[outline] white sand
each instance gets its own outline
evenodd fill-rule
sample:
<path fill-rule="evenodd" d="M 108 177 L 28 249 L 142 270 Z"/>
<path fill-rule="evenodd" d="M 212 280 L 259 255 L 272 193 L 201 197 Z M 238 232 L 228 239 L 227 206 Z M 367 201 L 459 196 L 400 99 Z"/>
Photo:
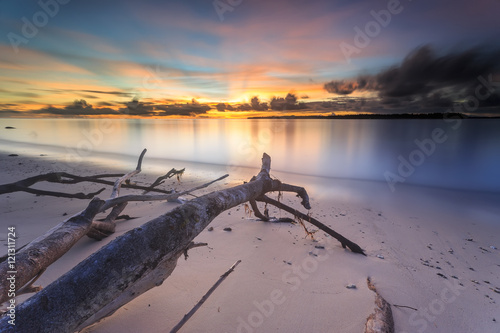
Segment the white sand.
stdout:
<path fill-rule="evenodd" d="M 286 182 L 306 187 L 310 193 L 313 216 L 364 248 L 368 256 L 364 257 L 342 249 L 339 242 L 318 231 L 314 241 L 304 238 L 305 234 L 299 225 L 265 223 L 246 217 L 242 206 L 226 211 L 210 224 L 214 231 L 205 230 L 195 239 L 210 245 L 191 250 L 187 261 L 180 259 L 176 270 L 162 285 L 147 292 L 92 328 L 88 332 L 168 332 L 236 260 L 241 259 L 241 263 L 180 331 L 187 332 L 362 332 L 366 318 L 373 310 L 374 295 L 366 286 L 366 277 L 370 275 L 380 294 L 391 304 L 410 306 L 419 310 L 392 306 L 397 332 L 500 332 L 500 296 L 489 288 L 500 287 L 500 251 L 489 246 L 500 248 L 500 195 L 471 192 L 458 192 L 414 186 L 401 186 L 392 194 L 385 183 L 320 178 L 288 174 L 272 171 L 273 175 Z M 7 226 L 14 225 L 18 233 L 18 246 L 27 243 L 64 219 L 63 213 L 71 215 L 86 207 L 86 200 L 39 197 L 25 193 L 13 193 L 0 197 L 0 241 L 5 244 Z M 99 243 L 86 237 L 50 268 L 38 281 L 45 286 L 112 239 L 175 207 L 170 203 L 130 203 L 124 213 L 139 218 L 119 223 L 115 235 Z M 222 175 L 227 171 L 226 167 L 167 161 L 163 170 L 149 165 L 146 157 L 142 173 L 133 179 L 140 182 L 151 182 L 172 167 L 188 167 L 182 184 L 178 185 L 174 180 L 167 182 L 168 187 L 187 188 Z M 0 184 L 59 169 L 53 155 L 32 157 L 8 157 L 4 151 L 0 156 Z M 232 170 L 230 179 L 208 189 L 213 190 L 237 184 L 259 171 L 257 164 L 255 169 Z M 103 163 L 80 163 L 71 172 L 83 175 L 114 171 Z M 69 191 L 94 191 L 102 186 L 90 184 L 66 186 L 39 183 L 37 187 Z M 298 205 L 296 197 L 285 196 L 285 203 Z M 355 284 L 358 289 L 346 289 L 346 284 Z M 109 190 L 101 194 L 102 199 L 109 195 Z M 232 232 L 222 231 L 226 227 L 232 227 Z M 6 252 L 6 247 L 2 246 L 0 256 Z"/>

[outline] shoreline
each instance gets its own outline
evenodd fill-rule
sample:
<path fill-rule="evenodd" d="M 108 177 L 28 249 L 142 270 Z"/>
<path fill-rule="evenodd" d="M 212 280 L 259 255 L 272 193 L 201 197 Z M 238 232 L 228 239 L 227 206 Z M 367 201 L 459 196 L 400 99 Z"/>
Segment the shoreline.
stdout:
<path fill-rule="evenodd" d="M 91 332 L 135 332 L 139 330 L 159 331 L 175 325 L 227 268 L 239 258 L 243 261 L 185 326 L 187 332 L 218 332 L 255 331 L 323 331 L 360 332 L 367 317 L 374 309 L 374 295 L 366 286 L 367 275 L 371 277 L 379 292 L 389 303 L 414 307 L 417 311 L 406 308 L 392 307 L 397 332 L 448 332 L 457 330 L 489 332 L 498 332 L 500 295 L 489 288 L 500 287 L 500 252 L 489 246 L 499 248 L 500 230 L 498 201 L 500 194 L 462 192 L 409 185 L 403 186 L 393 195 L 384 183 L 322 178 L 273 172 L 281 181 L 306 187 L 311 198 L 313 216 L 363 247 L 369 257 L 359 256 L 343 249 L 338 242 L 318 232 L 315 241 L 306 238 L 301 226 L 259 222 L 245 215 L 243 207 L 236 207 L 223 213 L 210 224 L 215 231 L 204 230 L 194 241 L 209 242 L 209 247 L 192 249 L 188 261 L 180 259 L 177 268 L 162 286 L 155 288 L 126 305 L 112 316 L 86 331 Z M 0 206 L 3 222 L 0 232 L 3 244 L 8 224 L 16 225 L 19 246 L 35 238 L 63 220 L 64 212 L 70 216 L 85 207 L 88 201 L 84 200 L 39 197 L 26 193 L 5 194 Z M 45 286 L 115 237 L 154 218 L 175 206 L 171 203 L 130 203 L 124 213 L 139 218 L 117 223 L 117 232 L 106 240 L 98 242 L 86 238 L 81 240 L 65 255 L 48 269 L 37 282 Z M 1 152 L 0 185 L 50 171 L 57 165 L 54 156 L 8 157 Z M 221 170 L 216 165 L 190 164 L 180 186 L 172 179 L 167 185 L 185 188 L 218 177 Z M 208 192 L 237 184 L 258 172 L 257 168 L 236 169 L 229 179 L 201 191 Z M 84 162 L 76 166 L 72 173 L 79 174 L 112 173 L 105 163 Z M 93 184 L 80 184 L 65 186 L 58 184 L 43 184 L 38 187 L 69 191 L 92 191 L 101 187 Z M 150 182 L 162 173 L 145 161 L 142 172 L 132 180 Z M 275 300 L 273 310 L 267 312 L 258 306 L 271 299 Z M 285 196 L 284 200 L 298 207 L 294 196 Z M 280 297 L 271 298 L 275 289 L 282 293 Z M 356 284 L 356 289 L 346 289 L 347 284 Z M 232 227 L 232 232 L 222 231 L 226 227 Z M 271 210 L 271 214 L 279 216 L 280 212 Z M 136 166 L 132 163 L 124 173 Z M 100 197 L 109 195 L 109 188 Z M 173 166 L 167 165 L 163 173 Z"/>

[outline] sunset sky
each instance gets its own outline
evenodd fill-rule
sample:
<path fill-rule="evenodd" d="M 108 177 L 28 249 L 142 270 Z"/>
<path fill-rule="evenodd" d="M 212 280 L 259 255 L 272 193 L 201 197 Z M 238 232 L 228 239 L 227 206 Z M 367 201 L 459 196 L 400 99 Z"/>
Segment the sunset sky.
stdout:
<path fill-rule="evenodd" d="M 500 113 L 499 59 L 500 41 L 499 0 L 401 1 L 326 1 L 192 0 L 188 1 L 72 0 L 11 1 L 3 0 L 0 4 L 0 117 L 25 116 L 193 116 L 232 117 L 266 113 L 252 108 L 251 98 L 259 95 L 260 102 L 269 104 L 273 96 L 285 98 L 290 91 L 297 99 L 294 103 L 304 103 L 302 108 L 284 108 L 291 112 L 329 113 L 341 111 L 356 112 L 386 112 L 390 110 L 415 110 L 445 108 L 464 102 L 480 83 L 479 76 L 491 84 L 480 92 L 491 92 L 480 102 L 492 113 Z"/>

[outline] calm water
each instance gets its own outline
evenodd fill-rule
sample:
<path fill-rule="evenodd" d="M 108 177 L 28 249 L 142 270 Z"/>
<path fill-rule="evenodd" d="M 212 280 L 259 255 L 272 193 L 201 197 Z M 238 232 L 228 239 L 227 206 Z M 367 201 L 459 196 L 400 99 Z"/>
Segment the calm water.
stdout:
<path fill-rule="evenodd" d="M 137 157 L 143 148 L 148 148 L 148 157 L 239 166 L 259 167 L 262 152 L 266 152 L 272 156 L 274 170 L 278 170 L 319 176 L 390 181 L 395 189 L 403 182 L 445 187 L 500 192 L 500 120 L 371 120 L 159 120 L 45 119 L 41 120 L 0 119 L 0 149 L 14 152 L 22 144 L 46 145 L 62 149 L 65 159 L 72 161 L 92 158 L 105 153 L 115 153 Z M 15 126 L 16 130 L 5 130 L 4 126 Z"/>

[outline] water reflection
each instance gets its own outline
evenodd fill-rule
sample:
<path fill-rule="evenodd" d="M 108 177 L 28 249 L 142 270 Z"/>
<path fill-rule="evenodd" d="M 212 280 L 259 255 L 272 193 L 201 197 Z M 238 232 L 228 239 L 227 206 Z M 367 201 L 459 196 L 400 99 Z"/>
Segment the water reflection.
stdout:
<path fill-rule="evenodd" d="M 422 162 L 405 182 L 448 187 L 486 190 L 500 192 L 500 178 L 496 175 L 500 167 L 500 141 L 499 120 L 464 120 L 457 130 L 443 120 L 233 120 L 213 120 L 193 119 L 171 120 L 135 119 L 126 120 L 82 119 L 9 119 L 1 121 L 3 126 L 0 132 L 0 149 L 14 149 L 16 142 L 55 146 L 84 158 L 91 158 L 100 154 L 122 154 L 136 157 L 144 147 L 149 148 L 147 157 L 218 164 L 259 167 L 262 153 L 266 152 L 273 157 L 273 170 L 320 176 L 378 180 L 385 181 L 384 172 L 389 171 L 397 174 L 400 157 L 407 159 L 418 147 L 414 140 L 425 140 L 432 137 L 432 132 L 437 128 L 442 129 L 447 139 L 444 143 L 436 144 L 435 151 Z M 15 131 L 2 129 L 6 125 L 17 127 Z"/>

